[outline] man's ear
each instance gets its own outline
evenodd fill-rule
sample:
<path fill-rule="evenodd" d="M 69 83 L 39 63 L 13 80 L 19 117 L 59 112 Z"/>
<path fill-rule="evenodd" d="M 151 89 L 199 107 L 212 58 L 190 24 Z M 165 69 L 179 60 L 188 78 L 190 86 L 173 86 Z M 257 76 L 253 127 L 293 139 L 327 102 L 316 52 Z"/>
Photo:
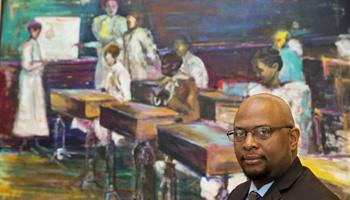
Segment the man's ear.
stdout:
<path fill-rule="evenodd" d="M 297 128 L 292 128 L 290 131 L 289 137 L 290 139 L 289 141 L 291 149 L 293 150 L 297 150 L 298 147 L 298 143 L 300 135 L 300 130 Z"/>

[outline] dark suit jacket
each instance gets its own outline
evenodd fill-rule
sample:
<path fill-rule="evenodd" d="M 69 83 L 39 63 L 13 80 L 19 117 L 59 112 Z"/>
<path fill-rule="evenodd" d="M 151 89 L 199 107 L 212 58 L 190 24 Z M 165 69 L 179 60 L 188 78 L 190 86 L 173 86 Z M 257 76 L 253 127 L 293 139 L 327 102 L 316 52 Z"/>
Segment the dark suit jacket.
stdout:
<path fill-rule="evenodd" d="M 275 181 L 265 195 L 263 199 L 266 200 L 277 200 L 281 199 L 286 200 L 335 200 L 340 199 L 323 185 L 317 177 L 307 168 L 302 166 L 299 158 L 296 158 L 286 173 L 277 179 Z M 247 193 L 248 193 L 251 182 L 247 181 L 237 186 L 230 194 L 228 200 L 245 200 Z"/>

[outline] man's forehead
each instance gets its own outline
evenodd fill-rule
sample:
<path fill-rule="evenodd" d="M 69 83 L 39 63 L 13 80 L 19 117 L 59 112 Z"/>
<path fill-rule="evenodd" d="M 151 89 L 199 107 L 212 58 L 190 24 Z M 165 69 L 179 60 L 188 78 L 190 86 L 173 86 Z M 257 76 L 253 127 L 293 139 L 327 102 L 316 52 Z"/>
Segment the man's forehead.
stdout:
<path fill-rule="evenodd" d="M 252 125 L 274 125 L 272 126 L 281 125 L 293 125 L 294 123 L 293 117 L 289 106 L 287 102 L 281 98 L 277 96 L 270 94 L 261 94 L 250 97 L 242 103 L 236 115 L 234 122 L 235 125 L 239 124 Z"/>
<path fill-rule="evenodd" d="M 240 107 L 235 119 L 235 125 L 238 124 L 247 124 L 266 125 L 270 125 L 272 119 L 279 118 L 277 113 L 273 107 L 265 102 L 255 102 L 251 104 L 246 104 Z"/>

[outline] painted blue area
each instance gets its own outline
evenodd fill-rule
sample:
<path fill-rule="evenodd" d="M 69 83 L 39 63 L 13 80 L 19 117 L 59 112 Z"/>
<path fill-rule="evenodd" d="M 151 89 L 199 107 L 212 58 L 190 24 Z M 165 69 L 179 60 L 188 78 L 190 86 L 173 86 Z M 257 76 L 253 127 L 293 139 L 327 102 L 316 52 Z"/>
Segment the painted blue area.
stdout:
<path fill-rule="evenodd" d="M 80 36 L 80 40 L 84 42 L 95 40 L 91 30 L 91 24 L 94 17 L 102 13 L 103 13 L 98 0 L 93 0 L 89 3 L 82 5 L 79 0 L 35 0 L 27 1 L 5 0 L 4 7 L 1 44 L 1 58 L 4 59 L 18 58 L 19 54 L 18 49 L 21 44 L 29 37 L 26 29 L 26 25 L 37 16 L 77 16 L 81 18 Z M 95 53 L 93 52 L 87 55 L 95 55 Z"/>

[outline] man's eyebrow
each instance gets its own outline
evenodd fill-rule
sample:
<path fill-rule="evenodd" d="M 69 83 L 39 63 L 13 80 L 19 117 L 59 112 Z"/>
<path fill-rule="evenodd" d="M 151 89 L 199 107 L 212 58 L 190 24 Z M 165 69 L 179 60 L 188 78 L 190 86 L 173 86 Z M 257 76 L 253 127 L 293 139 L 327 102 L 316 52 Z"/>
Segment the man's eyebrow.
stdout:
<path fill-rule="evenodd" d="M 266 124 L 263 124 L 255 126 L 251 129 L 253 129 L 261 127 L 270 127 L 270 125 Z M 247 129 L 239 126 L 234 126 L 234 129 Z"/>
<path fill-rule="evenodd" d="M 270 125 L 264 124 L 256 126 L 253 128 L 266 127 L 270 127 Z"/>

